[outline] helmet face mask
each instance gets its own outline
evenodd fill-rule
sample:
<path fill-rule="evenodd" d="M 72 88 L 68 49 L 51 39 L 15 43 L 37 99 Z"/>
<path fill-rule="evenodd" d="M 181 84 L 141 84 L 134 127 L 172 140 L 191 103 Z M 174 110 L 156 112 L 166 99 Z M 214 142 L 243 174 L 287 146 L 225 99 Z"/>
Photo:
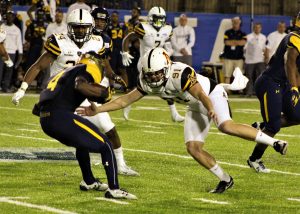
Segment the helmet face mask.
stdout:
<path fill-rule="evenodd" d="M 161 7 L 155 7 L 151 8 L 148 14 L 148 19 L 150 24 L 156 28 L 160 28 L 164 26 L 166 23 L 166 15 L 165 10 Z"/>
<path fill-rule="evenodd" d="M 88 11 L 81 9 L 76 9 L 71 12 L 67 18 L 67 22 L 68 36 L 74 41 L 78 43 L 83 43 L 89 41 L 92 35 L 92 30 L 94 26 L 94 21 L 92 17 Z"/>
<path fill-rule="evenodd" d="M 151 50 L 144 55 L 142 59 L 142 77 L 149 87 L 154 88 L 160 87 L 164 84 L 168 77 L 168 73 L 171 61 L 166 51 L 162 48 L 156 48 Z"/>

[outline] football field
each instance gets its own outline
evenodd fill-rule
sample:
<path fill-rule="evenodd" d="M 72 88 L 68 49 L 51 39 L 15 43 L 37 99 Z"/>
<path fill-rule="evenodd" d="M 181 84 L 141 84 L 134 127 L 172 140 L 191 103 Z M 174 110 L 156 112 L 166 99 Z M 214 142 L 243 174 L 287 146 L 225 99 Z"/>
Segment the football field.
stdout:
<path fill-rule="evenodd" d="M 185 148 L 183 133 L 183 124 L 172 122 L 168 107 L 165 101 L 152 97 L 146 97 L 133 105 L 129 121 L 125 121 L 122 116 L 122 110 L 110 113 L 121 138 L 127 164 L 140 173 L 139 177 L 119 176 L 120 186 L 139 197 L 137 201 L 121 200 L 105 200 L 103 192 L 90 191 L 86 192 L 79 191 L 79 184 L 82 179 L 80 170 L 75 158 L 73 148 L 67 147 L 45 135 L 42 131 L 39 124 L 39 118 L 31 114 L 32 105 L 38 100 L 38 96 L 26 96 L 17 108 L 10 101 L 12 96 L 0 95 L 0 213 L 6 214 L 15 213 L 59 213 L 63 214 L 80 213 L 92 214 L 101 213 L 220 213 L 289 213 L 293 214 L 300 213 L 300 126 L 295 126 L 281 130 L 277 137 L 289 141 L 287 156 L 282 156 L 271 148 L 266 151 L 263 159 L 265 163 L 271 170 L 271 174 L 258 174 L 247 166 L 246 162 L 255 144 L 252 142 L 222 134 L 213 125 L 206 140 L 205 148 L 215 157 L 224 170 L 233 177 L 235 183 L 233 188 L 220 195 L 207 193 L 218 184 L 218 179 L 208 171 L 198 165 L 188 154 Z M 231 98 L 230 102 L 234 120 L 243 123 L 250 124 L 255 121 L 260 121 L 259 104 L 256 99 Z M 100 161 L 100 156 L 92 154 L 93 173 L 106 183 L 105 173 Z M 183 116 L 186 107 L 178 104 L 177 108 Z"/>

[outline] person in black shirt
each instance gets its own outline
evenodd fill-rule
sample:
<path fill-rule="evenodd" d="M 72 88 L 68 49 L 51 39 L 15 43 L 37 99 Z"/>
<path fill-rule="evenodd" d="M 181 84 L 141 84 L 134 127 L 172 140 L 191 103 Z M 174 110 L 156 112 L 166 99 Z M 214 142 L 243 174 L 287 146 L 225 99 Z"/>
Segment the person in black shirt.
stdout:
<path fill-rule="evenodd" d="M 225 83 L 230 83 L 231 78 L 234 70 L 237 66 L 238 67 L 242 70 L 243 69 L 244 59 L 243 55 L 244 55 L 243 49 L 246 42 L 247 41 L 246 34 L 240 30 L 241 22 L 240 18 L 235 16 L 232 20 L 232 28 L 226 31 L 225 30 L 224 39 L 224 43 L 225 43 L 223 56 L 224 58 L 224 69 Z"/>

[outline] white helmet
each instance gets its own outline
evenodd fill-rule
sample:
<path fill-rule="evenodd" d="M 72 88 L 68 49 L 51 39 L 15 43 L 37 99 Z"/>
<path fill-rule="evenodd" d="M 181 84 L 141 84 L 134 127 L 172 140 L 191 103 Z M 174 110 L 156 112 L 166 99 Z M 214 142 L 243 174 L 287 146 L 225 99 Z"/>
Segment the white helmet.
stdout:
<path fill-rule="evenodd" d="M 165 25 L 166 21 L 166 14 L 165 10 L 161 7 L 157 6 L 151 8 L 148 14 L 148 19 L 149 23 L 155 27 L 156 28 L 160 28 Z"/>
<path fill-rule="evenodd" d="M 93 28 L 95 24 L 94 25 L 94 20 L 90 13 L 86 10 L 82 9 L 76 9 L 72 11 L 71 11 L 67 18 L 68 35 L 73 41 L 82 43 L 87 41 L 90 40 L 92 33 Z M 81 28 L 83 27 L 85 28 L 85 32 L 81 31 L 77 31 L 80 30 L 77 28 Z"/>
<path fill-rule="evenodd" d="M 155 87 L 159 87 L 165 82 L 168 77 L 168 73 L 171 62 L 170 58 L 166 50 L 162 48 L 159 47 L 157 48 L 152 49 L 145 54 L 142 59 L 142 77 L 150 87 L 155 88 Z"/>

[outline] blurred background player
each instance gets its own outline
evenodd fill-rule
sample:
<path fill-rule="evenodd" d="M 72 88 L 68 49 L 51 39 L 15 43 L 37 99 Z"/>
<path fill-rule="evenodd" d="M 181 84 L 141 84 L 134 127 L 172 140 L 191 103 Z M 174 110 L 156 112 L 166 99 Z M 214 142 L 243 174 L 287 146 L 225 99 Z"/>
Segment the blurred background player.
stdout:
<path fill-rule="evenodd" d="M 103 39 L 105 47 L 105 53 L 107 57 L 104 61 L 105 66 L 105 70 L 108 76 L 112 79 L 120 83 L 123 80 L 115 74 L 110 65 L 109 59 L 114 57 L 111 53 L 113 46 L 112 40 L 106 33 L 107 27 L 110 21 L 109 13 L 105 8 L 99 7 L 92 10 L 91 14 L 95 21 L 95 26 L 93 30 L 93 34 L 96 35 L 101 36 Z M 95 120 L 98 120 L 99 126 L 103 129 L 105 133 L 109 138 L 112 143 L 116 158 L 118 167 L 118 173 L 120 174 L 132 176 L 139 176 L 138 172 L 135 171 L 128 167 L 124 159 L 123 150 L 121 145 L 121 141 L 114 124 L 111 119 L 108 113 L 103 113 L 105 114 L 100 114 L 96 116 Z M 104 78 L 101 84 L 109 89 L 110 85 L 109 80 L 106 78 Z M 89 102 L 86 102 L 85 105 L 89 105 Z"/>
<path fill-rule="evenodd" d="M 35 21 L 34 20 L 34 18 L 32 14 L 33 13 L 37 14 L 36 13 L 37 10 L 41 10 L 44 11 L 45 17 L 45 22 L 51 23 L 50 22 L 54 21 L 54 19 L 56 8 L 56 0 L 32 0 L 32 4 L 27 11 L 27 15 L 28 15 L 31 22 Z"/>
<path fill-rule="evenodd" d="M 22 61 L 23 51 L 22 37 L 21 30 L 14 24 L 15 16 L 14 12 L 12 11 L 7 11 L 6 16 L 6 23 L 2 25 L 6 33 L 6 38 L 4 42 L 4 45 L 6 50 L 9 55 L 10 58 L 14 63 L 16 65 L 11 67 L 3 66 L 3 61 L 0 61 L 0 84 L 2 81 L 2 91 L 5 92 L 12 92 L 14 91 L 13 86 L 16 83 L 17 79 L 17 69 L 21 62 Z"/>
<path fill-rule="evenodd" d="M 28 87 L 40 72 L 45 69 L 51 64 L 50 70 L 51 72 L 51 77 L 55 75 L 65 68 L 75 65 L 81 54 L 92 50 L 105 57 L 105 45 L 101 36 L 92 35 L 94 24 L 93 18 L 88 11 L 81 9 L 76 10 L 72 11 L 67 19 L 68 30 L 68 34 L 52 34 L 48 39 L 44 46 L 46 51 L 42 55 L 28 70 L 25 75 L 24 80 L 19 89 L 13 96 L 12 101 L 14 104 L 18 105 L 21 99 L 23 98 Z M 88 119 L 100 129 L 104 129 L 104 131 L 113 142 L 118 142 L 114 139 L 119 137 L 115 135 L 114 126 L 108 114 L 106 113 L 101 115 L 107 115 L 105 120 L 100 116 L 96 116 Z M 120 164 L 119 172 L 127 175 L 131 175 L 134 173 L 126 165 L 123 158 L 124 164 Z M 120 151 L 118 157 L 122 160 L 123 155 Z M 89 154 L 79 154 L 86 157 Z M 81 12 L 82 16 L 79 16 Z"/>
<path fill-rule="evenodd" d="M 155 47 L 165 47 L 168 52 L 171 56 L 172 52 L 173 52 L 170 39 L 172 35 L 172 26 L 167 24 L 166 23 L 166 14 L 164 9 L 161 7 L 154 6 L 156 7 L 151 8 L 148 14 L 148 23 L 140 23 L 134 27 L 134 31 L 128 34 L 123 41 L 122 50 L 122 61 L 125 66 L 129 66 L 132 62 L 133 56 L 130 55 L 129 50 L 129 45 L 131 41 L 138 38 L 140 42 L 140 58 L 137 67 L 139 68 L 141 65 L 141 59 L 146 52 L 151 49 Z M 176 122 L 181 122 L 185 119 L 178 113 L 173 100 L 166 98 L 171 112 L 172 120 Z M 124 111 L 124 116 L 127 120 L 129 116 L 130 107 L 127 107 L 126 111 Z"/>
<path fill-rule="evenodd" d="M 110 59 L 110 64 L 114 72 L 122 77 L 122 79 L 126 82 L 128 87 L 128 80 L 124 65 L 122 63 L 122 57 L 120 53 L 122 50 L 122 42 L 126 34 L 126 27 L 124 23 L 119 22 L 119 14 L 116 10 L 111 13 L 111 19 L 109 24 L 108 22 L 107 33 L 110 38 L 111 38 L 112 42 L 112 51 Z"/>

